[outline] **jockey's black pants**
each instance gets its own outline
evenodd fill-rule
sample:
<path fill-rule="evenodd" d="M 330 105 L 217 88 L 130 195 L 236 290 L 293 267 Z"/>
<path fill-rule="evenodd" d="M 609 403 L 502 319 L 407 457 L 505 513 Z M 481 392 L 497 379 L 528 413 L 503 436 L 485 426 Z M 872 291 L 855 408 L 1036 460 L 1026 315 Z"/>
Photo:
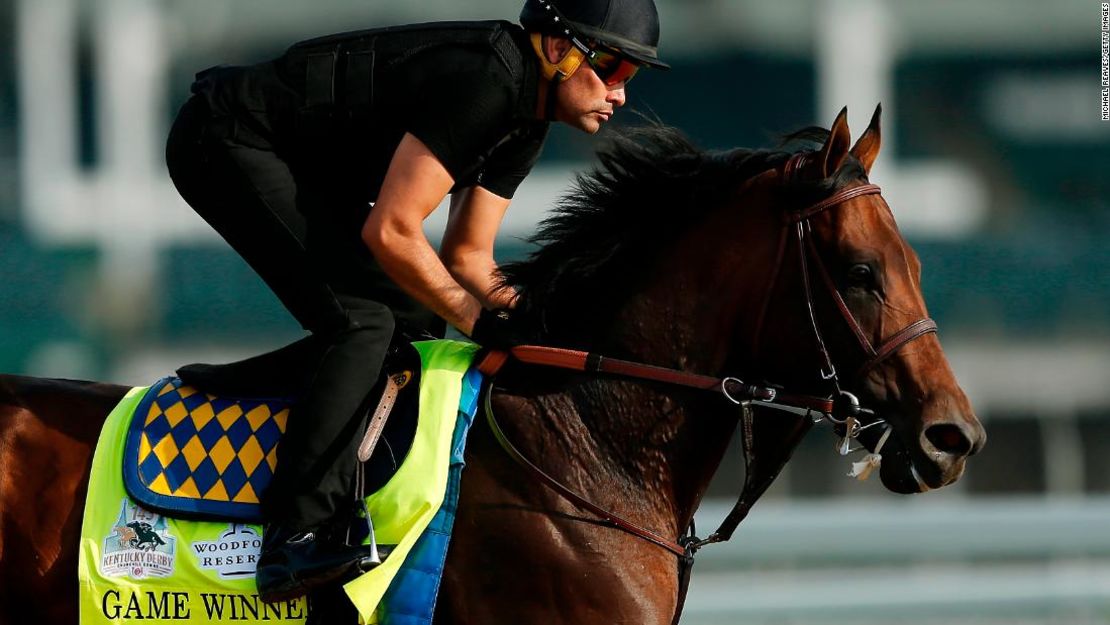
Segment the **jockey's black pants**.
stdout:
<path fill-rule="evenodd" d="M 167 162 L 171 178 L 185 201 L 245 259 L 307 331 L 329 344 L 306 393 L 292 413 L 278 450 L 278 469 L 261 502 L 266 519 L 299 529 L 316 527 L 350 506 L 357 463 L 356 452 L 365 424 L 364 400 L 376 382 L 395 329 L 395 314 L 386 303 L 400 291 L 373 262 L 357 230 L 329 222 L 325 207 L 311 205 L 325 201 L 302 185 L 283 156 L 228 117 L 212 114 L 207 103 L 196 95 L 185 104 L 174 123 L 167 145 Z"/>

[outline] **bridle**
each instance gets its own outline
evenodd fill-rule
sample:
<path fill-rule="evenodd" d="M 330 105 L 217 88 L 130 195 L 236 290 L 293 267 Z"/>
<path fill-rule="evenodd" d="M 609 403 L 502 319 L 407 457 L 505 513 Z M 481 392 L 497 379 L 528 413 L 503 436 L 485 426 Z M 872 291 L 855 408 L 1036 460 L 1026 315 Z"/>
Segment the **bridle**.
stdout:
<path fill-rule="evenodd" d="M 810 267 L 812 262 L 842 318 L 862 351 L 866 361 L 853 373 L 851 380 L 856 381 L 907 343 L 938 330 L 935 321 L 926 317 L 914 321 L 888 337 L 876 348 L 846 304 L 814 243 L 810 218 L 857 197 L 882 193 L 878 185 L 866 184 L 842 189 L 829 197 L 801 210 L 784 212 L 774 263 L 756 322 L 753 343 L 753 359 L 758 359 L 762 342 L 764 321 L 783 266 L 791 233 L 796 241 L 798 264 L 803 284 L 806 309 L 821 360 L 820 379 L 828 383 L 837 408 L 822 415 L 845 437 L 842 453 L 847 450 L 847 440 L 856 438 L 862 430 L 878 425 L 889 428 L 885 421 L 871 411 L 861 408 L 857 396 L 843 389 L 816 317 Z M 782 178 L 785 183 L 797 177 L 811 153 L 801 151 L 791 156 L 783 166 Z M 860 416 L 869 417 L 870 424 L 863 425 Z"/>
<path fill-rule="evenodd" d="M 822 363 L 819 377 L 830 385 L 829 395 L 817 396 L 786 392 L 776 387 L 746 383 L 735 377 L 720 378 L 605 357 L 595 353 L 538 346 L 518 346 L 507 352 L 487 351 L 479 362 L 479 368 L 491 380 L 486 386 L 484 404 L 491 431 L 506 453 L 542 483 L 577 506 L 598 516 L 602 523 L 622 530 L 660 546 L 679 556 L 689 566 L 697 550 L 708 544 L 727 541 L 766 487 L 745 488 L 736 504 L 717 530 L 704 539 L 696 538 L 692 525 L 687 535 L 677 540 L 671 540 L 624 519 L 587 500 L 532 463 L 508 439 L 498 423 L 491 404 L 492 379 L 510 357 L 523 363 L 657 382 L 721 393 L 734 404 L 783 410 L 830 422 L 843 437 L 842 454 L 847 452 L 847 444 L 867 428 L 879 426 L 889 430 L 890 426 L 872 411 L 862 408 L 856 396 L 843 389 L 817 321 L 809 266 L 811 262 L 867 359 L 855 373 L 857 379 L 911 341 L 938 330 L 936 323 L 927 317 L 914 321 L 874 346 L 842 298 L 813 241 L 810 218 L 854 198 L 881 193 L 878 185 L 866 184 L 843 189 L 802 210 L 785 212 L 773 267 L 757 320 L 754 344 L 757 355 L 767 310 L 784 263 L 791 231 L 797 243 L 798 257 L 807 311 Z M 802 168 L 808 153 L 796 153 L 782 165 L 783 181 L 790 181 Z M 751 457 L 753 444 L 750 434 L 742 437 L 745 455 Z M 772 481 L 784 463 L 784 459 L 771 476 Z M 885 442 L 888 430 L 880 440 Z"/>
<path fill-rule="evenodd" d="M 765 293 L 756 325 L 753 352 L 758 356 L 764 322 L 771 298 L 783 265 L 789 235 L 792 230 L 797 241 L 798 257 L 809 319 L 823 364 L 820 374 L 822 379 L 831 382 L 837 395 L 845 393 L 840 387 L 838 376 L 816 319 L 808 259 L 811 258 L 829 294 L 843 319 L 858 343 L 867 359 L 855 372 L 852 379 L 856 380 L 909 342 L 926 334 L 937 332 L 937 324 L 931 318 L 921 318 L 909 324 L 886 339 L 876 349 L 842 298 L 813 241 L 810 218 L 856 197 L 881 193 L 879 185 L 867 184 L 843 189 L 803 210 L 783 213 L 783 224 L 775 256 L 776 260 Z M 804 166 L 808 153 L 802 152 L 793 155 L 783 166 L 783 179 L 789 182 Z"/>

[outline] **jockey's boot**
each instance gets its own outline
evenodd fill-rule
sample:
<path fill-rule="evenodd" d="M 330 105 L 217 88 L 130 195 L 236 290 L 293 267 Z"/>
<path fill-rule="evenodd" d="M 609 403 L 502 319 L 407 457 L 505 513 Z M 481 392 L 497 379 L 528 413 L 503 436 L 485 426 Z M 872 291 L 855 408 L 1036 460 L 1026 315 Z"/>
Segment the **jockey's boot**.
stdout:
<path fill-rule="evenodd" d="M 304 625 L 357 625 L 359 621 L 359 614 L 357 608 L 347 596 L 340 584 L 334 584 L 312 591 L 308 596 L 308 614 Z"/>
<path fill-rule="evenodd" d="M 378 544 L 376 555 L 372 546 L 352 546 L 328 540 L 320 534 L 318 529 L 296 530 L 276 524 L 267 527 L 264 532 L 263 543 L 256 571 L 256 580 L 259 596 L 265 602 L 270 603 L 288 600 L 303 596 L 316 588 L 342 580 L 346 581 L 377 566 L 391 549 Z"/>

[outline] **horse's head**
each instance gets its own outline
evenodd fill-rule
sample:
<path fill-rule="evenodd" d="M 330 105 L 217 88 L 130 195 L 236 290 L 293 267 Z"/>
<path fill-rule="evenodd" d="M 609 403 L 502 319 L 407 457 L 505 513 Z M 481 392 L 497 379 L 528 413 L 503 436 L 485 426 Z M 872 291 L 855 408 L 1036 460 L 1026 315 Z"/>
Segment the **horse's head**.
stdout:
<path fill-rule="evenodd" d="M 846 390 L 875 414 L 860 416 L 863 425 L 881 418 L 893 429 L 883 444 L 882 481 L 895 492 L 917 492 L 950 484 L 962 474 L 966 458 L 980 450 L 986 435 L 950 368 L 928 316 L 920 285 L 920 261 L 897 229 L 891 210 L 867 177 L 881 146 L 878 107 L 868 128 L 851 149 L 845 109 L 838 116 L 819 150 L 792 155 L 765 187 L 778 188 L 778 200 L 765 211 L 766 226 L 777 232 L 772 264 L 750 335 L 755 374 L 792 389 L 821 395 Z M 880 441 L 882 426 L 862 432 L 860 438 L 871 449 Z"/>
<path fill-rule="evenodd" d="M 918 259 L 897 230 L 890 208 L 866 178 L 880 147 L 879 113 L 853 148 L 843 111 L 830 130 L 809 128 L 792 136 L 823 144 L 819 150 L 798 153 L 742 149 L 710 154 L 695 147 L 677 130 L 656 124 L 622 131 L 600 155 L 600 167 L 585 175 L 532 240 L 540 245 L 529 259 L 503 267 L 507 282 L 521 289 L 517 312 L 543 328 L 543 342 L 711 376 L 736 376 L 750 383 L 780 385 L 785 393 L 834 398 L 840 389 L 857 397 L 865 410 L 857 416 L 864 425 L 883 419 L 892 426 L 882 448 L 882 478 L 887 487 L 898 492 L 915 492 L 948 484 L 961 475 L 965 458 L 981 448 L 985 435 L 945 360 L 921 295 Z M 641 411 L 672 442 L 685 438 L 713 470 L 723 450 L 721 431 L 735 423 L 723 414 L 732 405 L 703 395 L 683 395 L 687 410 L 668 410 L 661 419 Z M 863 429 L 859 439 L 874 450 L 884 430 L 881 425 Z M 797 438 L 779 440 L 787 458 Z M 717 418 L 684 418 L 715 410 L 723 413 Z M 629 415 L 619 413 L 619 431 L 626 431 Z M 772 414 L 762 421 L 772 429 L 779 423 Z"/>

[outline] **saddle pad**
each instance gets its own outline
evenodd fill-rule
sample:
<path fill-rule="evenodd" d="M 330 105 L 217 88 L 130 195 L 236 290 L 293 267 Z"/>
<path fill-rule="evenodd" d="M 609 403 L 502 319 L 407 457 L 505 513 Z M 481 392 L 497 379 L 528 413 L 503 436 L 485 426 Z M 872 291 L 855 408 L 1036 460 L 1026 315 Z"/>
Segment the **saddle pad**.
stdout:
<path fill-rule="evenodd" d="M 152 385 L 139 402 L 128 429 L 123 458 L 124 486 L 133 500 L 145 509 L 174 517 L 245 522 L 261 521 L 260 497 L 270 482 L 277 464 L 277 445 L 286 427 L 290 401 L 285 399 L 230 398 L 213 396 L 186 385 L 178 377 L 166 377 Z"/>

